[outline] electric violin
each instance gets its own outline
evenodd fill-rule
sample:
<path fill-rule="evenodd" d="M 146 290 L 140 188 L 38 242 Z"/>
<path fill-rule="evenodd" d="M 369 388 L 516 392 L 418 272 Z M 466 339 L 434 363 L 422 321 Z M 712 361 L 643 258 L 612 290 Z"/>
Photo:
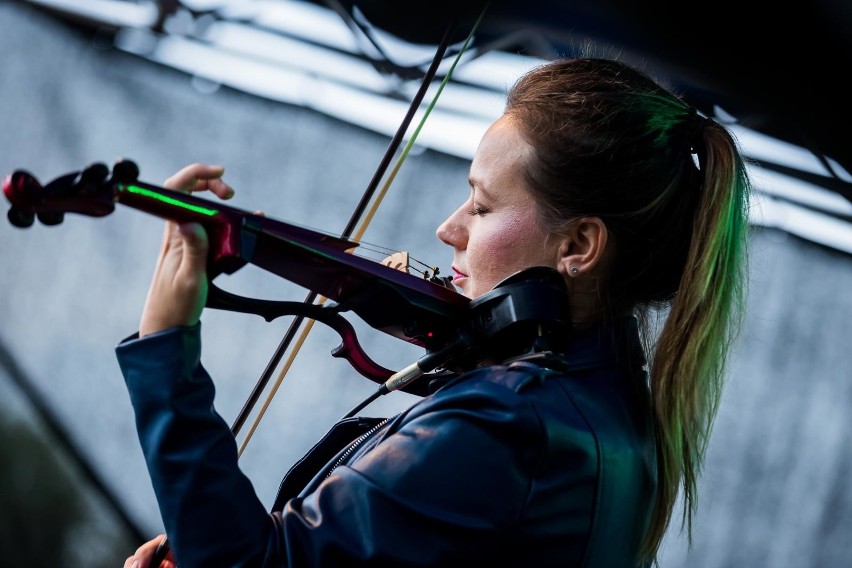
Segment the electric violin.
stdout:
<path fill-rule="evenodd" d="M 120 160 L 111 169 L 101 162 L 59 177 L 43 186 L 31 173 L 20 169 L 5 177 L 2 191 L 11 205 L 7 217 L 14 226 L 26 229 L 38 219 L 44 225 L 59 225 L 68 212 L 101 218 L 113 212 L 118 203 L 177 222 L 199 222 L 206 230 L 210 240 L 207 275 L 211 282 L 206 307 L 260 315 L 269 321 L 283 315 L 303 316 L 328 325 L 341 336 L 342 342 L 331 354 L 346 359 L 361 375 L 381 385 L 380 394 L 399 390 L 422 395 L 422 388 L 413 388 L 414 380 L 433 371 L 453 371 L 476 364 L 498 352 L 503 360 L 507 353 L 528 349 L 531 341 L 562 333 L 569 323 L 563 279 L 551 269 L 526 270 L 505 280 L 489 293 L 473 301 L 454 291 L 448 281 L 437 276 L 437 269 L 420 277 L 386 264 L 355 255 L 359 243 L 138 180 L 139 168 L 133 161 Z M 232 274 L 249 263 L 333 300 L 322 304 L 254 299 L 229 293 L 212 283 L 220 274 Z M 419 361 L 397 372 L 374 363 L 359 344 L 352 324 L 341 314 L 352 311 L 373 328 L 426 349 Z"/>

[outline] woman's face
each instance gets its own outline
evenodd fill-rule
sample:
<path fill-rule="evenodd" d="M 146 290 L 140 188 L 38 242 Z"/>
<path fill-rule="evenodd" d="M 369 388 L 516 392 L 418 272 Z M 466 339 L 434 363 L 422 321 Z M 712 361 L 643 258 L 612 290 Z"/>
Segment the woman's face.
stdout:
<path fill-rule="evenodd" d="M 453 282 L 468 298 L 475 298 L 492 289 L 502 280 L 522 269 L 534 266 L 549 266 L 557 269 L 560 239 L 542 226 L 538 208 L 522 177 L 522 166 L 531 147 L 524 141 L 511 119 L 504 115 L 490 127 L 483 137 L 472 162 L 469 176 L 470 194 L 467 200 L 439 226 L 436 233 L 439 239 L 454 248 Z"/>

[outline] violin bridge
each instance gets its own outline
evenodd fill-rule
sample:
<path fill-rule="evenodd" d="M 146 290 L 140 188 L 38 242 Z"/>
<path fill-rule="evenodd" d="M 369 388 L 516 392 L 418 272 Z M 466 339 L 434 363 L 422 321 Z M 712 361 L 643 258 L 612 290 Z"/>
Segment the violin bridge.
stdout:
<path fill-rule="evenodd" d="M 389 256 L 384 259 L 381 264 L 402 272 L 409 273 L 410 263 L 409 253 L 405 251 L 400 251 Z"/>
<path fill-rule="evenodd" d="M 424 279 L 437 284 L 454 291 L 456 290 L 452 284 L 452 277 L 439 277 L 439 268 L 429 266 L 416 259 L 414 259 L 418 264 L 422 264 L 428 268 L 425 270 L 420 270 L 411 266 L 411 259 L 409 253 L 405 251 L 400 251 L 385 258 L 381 263 L 382 264 L 391 268 L 410 274 L 410 269 L 422 275 Z"/>

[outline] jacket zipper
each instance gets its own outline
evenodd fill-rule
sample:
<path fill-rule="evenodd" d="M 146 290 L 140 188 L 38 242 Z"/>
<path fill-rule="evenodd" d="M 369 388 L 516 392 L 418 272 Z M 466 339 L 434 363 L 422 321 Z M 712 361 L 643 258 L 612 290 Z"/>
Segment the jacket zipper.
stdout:
<path fill-rule="evenodd" d="M 378 423 L 369 430 L 356 438 L 327 472 L 325 477 L 328 478 L 335 469 L 346 461 L 353 452 L 378 430 L 391 420 L 402 414 L 399 413 L 392 417 L 386 418 Z"/>

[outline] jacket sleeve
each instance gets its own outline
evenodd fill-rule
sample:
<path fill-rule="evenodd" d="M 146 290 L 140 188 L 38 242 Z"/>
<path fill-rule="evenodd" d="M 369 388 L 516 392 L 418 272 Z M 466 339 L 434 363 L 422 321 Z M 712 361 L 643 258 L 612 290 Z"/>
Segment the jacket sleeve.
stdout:
<path fill-rule="evenodd" d="M 170 545 L 180 567 L 255 565 L 264 552 L 273 524 L 248 479 L 239 469 L 236 443 L 228 426 L 214 408 L 214 386 L 209 376 L 200 363 L 200 323 L 192 327 L 173 328 L 141 339 L 132 336 L 118 345 L 116 352 L 135 414 L 137 431 Z"/>

